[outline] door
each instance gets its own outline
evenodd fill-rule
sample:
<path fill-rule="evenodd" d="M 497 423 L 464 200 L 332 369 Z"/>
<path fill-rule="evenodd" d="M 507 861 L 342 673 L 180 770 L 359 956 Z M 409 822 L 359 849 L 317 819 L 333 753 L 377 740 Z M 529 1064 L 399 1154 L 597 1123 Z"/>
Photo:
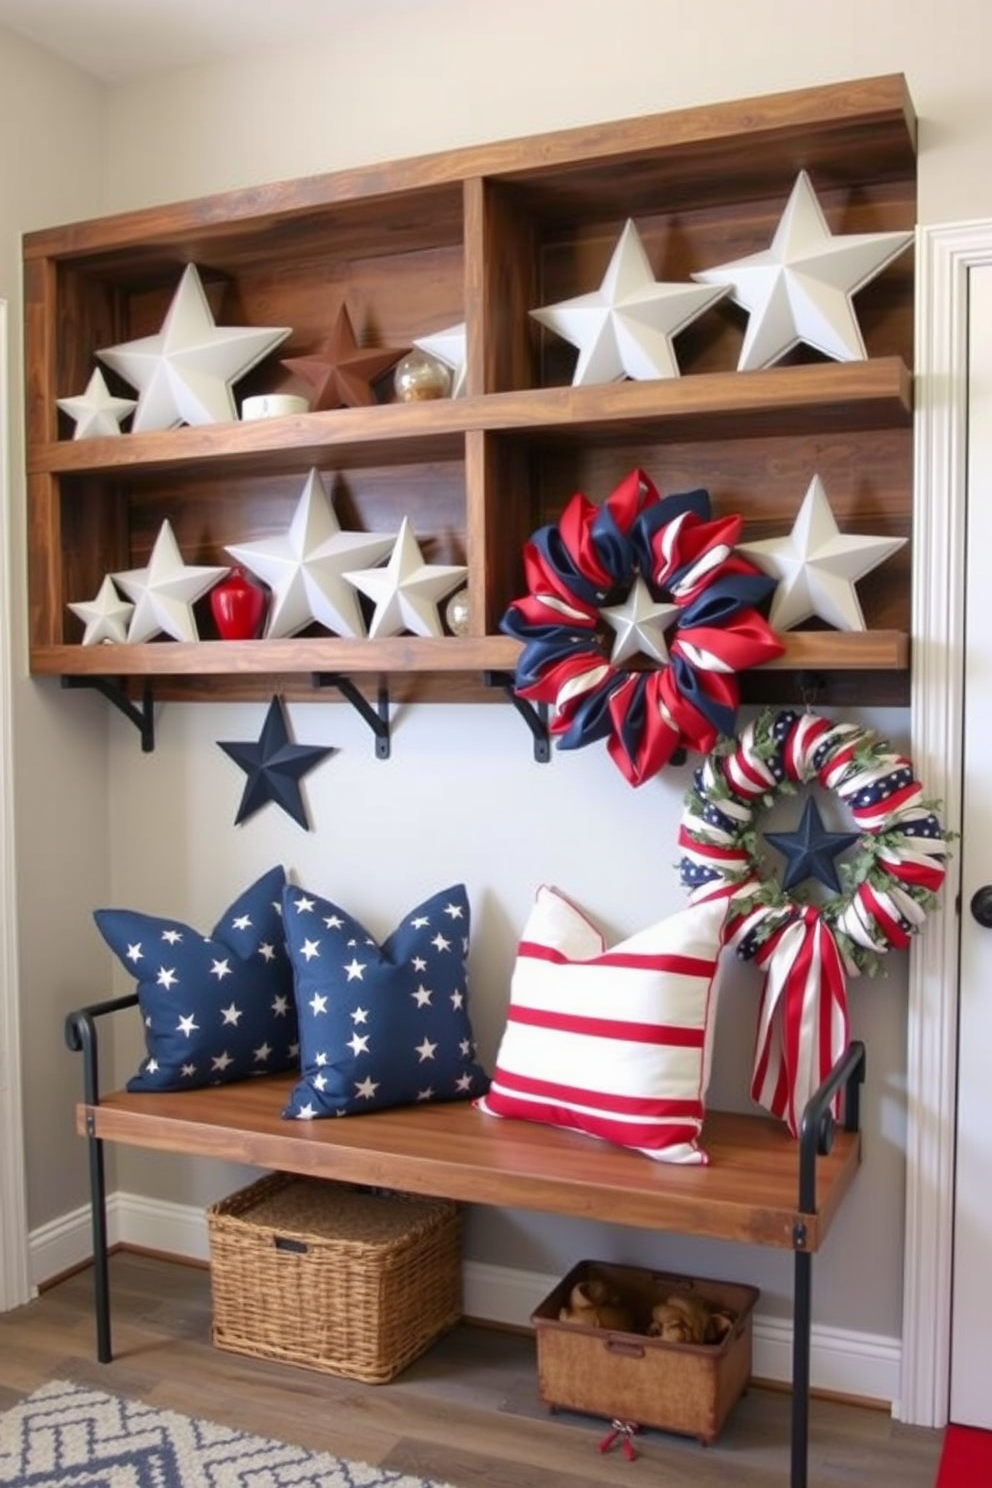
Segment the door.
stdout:
<path fill-rule="evenodd" d="M 992 1429 L 992 1390 L 988 1376 L 988 1351 L 992 1330 L 992 581 L 992 301 L 992 263 L 969 270 L 967 438 L 967 576 L 965 610 L 965 697 L 962 831 L 960 843 L 962 896 L 952 1313 L 950 1417 L 953 1422 Z"/>

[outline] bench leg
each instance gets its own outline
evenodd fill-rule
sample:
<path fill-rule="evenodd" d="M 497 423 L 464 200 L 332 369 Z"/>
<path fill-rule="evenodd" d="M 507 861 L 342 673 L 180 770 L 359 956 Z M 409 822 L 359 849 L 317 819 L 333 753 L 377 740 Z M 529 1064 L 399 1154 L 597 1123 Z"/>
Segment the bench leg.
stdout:
<path fill-rule="evenodd" d="M 110 1363 L 112 1358 L 110 1319 L 107 1216 L 103 1142 L 91 1134 L 87 1140 L 88 1145 L 94 1278 L 94 1302 L 97 1349 L 97 1358 L 100 1363 Z"/>
<path fill-rule="evenodd" d="M 811 1319 L 812 1256 L 809 1252 L 797 1250 L 794 1258 L 793 1353 L 791 1411 L 791 1457 L 790 1488 L 807 1488 Z"/>

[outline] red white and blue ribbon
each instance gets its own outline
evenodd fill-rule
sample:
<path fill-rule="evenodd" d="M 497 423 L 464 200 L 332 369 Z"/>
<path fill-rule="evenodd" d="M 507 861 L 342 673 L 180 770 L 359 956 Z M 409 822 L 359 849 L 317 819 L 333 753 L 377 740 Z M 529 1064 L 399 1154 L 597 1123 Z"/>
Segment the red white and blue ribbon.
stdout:
<path fill-rule="evenodd" d="M 735 726 L 738 697 L 736 674 L 780 655 L 785 648 L 757 609 L 775 584 L 734 551 L 743 520 L 734 515 L 711 518 L 709 493 L 702 490 L 662 497 L 644 472 L 635 468 L 599 506 L 578 492 L 569 500 L 558 524 L 541 527 L 524 546 L 523 561 L 528 594 L 512 603 L 500 624 L 504 632 L 524 642 L 513 684 L 518 696 L 551 705 L 549 729 L 561 749 L 575 749 L 605 738 L 609 754 L 630 784 L 640 785 L 666 765 L 678 749 L 706 752 Z M 654 597 L 677 607 L 668 665 L 638 670 L 612 665 L 603 642 L 600 611 L 627 594 L 638 576 L 648 584 Z"/>
<path fill-rule="evenodd" d="M 943 883 L 948 847 L 940 821 L 925 799 L 910 761 L 859 724 L 834 722 L 814 714 L 787 711 L 750 723 L 728 753 L 712 752 L 696 772 L 679 828 L 680 875 L 694 902 L 725 895 L 729 903 L 723 938 L 741 959 L 752 960 L 765 972 L 758 1014 L 751 1096 L 797 1133 L 804 1107 L 848 1042 L 846 975 L 857 974 L 870 958 L 906 945 L 922 925 L 930 897 Z M 749 845 L 756 813 L 788 784 L 817 783 L 843 801 L 862 833 L 864 846 L 878 839 L 867 870 L 846 891 L 819 907 L 793 899 L 763 876 Z"/>

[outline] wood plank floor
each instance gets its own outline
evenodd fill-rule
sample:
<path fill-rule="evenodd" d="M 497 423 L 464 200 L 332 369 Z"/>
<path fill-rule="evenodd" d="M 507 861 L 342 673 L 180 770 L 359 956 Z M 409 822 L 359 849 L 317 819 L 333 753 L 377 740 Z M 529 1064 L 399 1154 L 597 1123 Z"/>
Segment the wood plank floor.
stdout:
<path fill-rule="evenodd" d="M 550 1414 L 537 1398 L 533 1339 L 524 1335 L 469 1326 L 460 1326 L 388 1386 L 369 1386 L 324 1374 L 221 1352 L 211 1346 L 209 1275 L 204 1269 L 122 1252 L 111 1260 L 115 1361 L 103 1367 L 94 1361 L 90 1273 L 69 1277 L 26 1306 L 0 1317 L 0 1409 L 5 1409 L 49 1378 L 67 1378 L 257 1433 L 468 1488 L 588 1488 L 592 1485 L 781 1488 L 788 1483 L 788 1397 L 783 1392 L 752 1387 L 734 1409 L 718 1442 L 706 1448 L 693 1441 L 649 1430 L 638 1439 L 639 1460 L 631 1465 L 616 1449 L 603 1455 L 597 1448 L 608 1424 L 571 1414 Z M 809 1488 L 933 1488 L 942 1434 L 894 1424 L 885 1412 L 831 1401 L 813 1401 Z"/>

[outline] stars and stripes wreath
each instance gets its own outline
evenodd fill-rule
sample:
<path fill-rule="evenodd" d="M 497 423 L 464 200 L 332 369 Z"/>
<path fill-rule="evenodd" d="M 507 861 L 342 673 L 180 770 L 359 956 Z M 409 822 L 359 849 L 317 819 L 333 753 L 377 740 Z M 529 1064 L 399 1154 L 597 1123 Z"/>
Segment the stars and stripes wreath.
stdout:
<path fill-rule="evenodd" d="M 920 928 L 944 878 L 948 843 L 933 801 L 927 801 L 910 761 L 871 731 L 851 722 L 834 722 L 810 712 L 765 713 L 735 739 L 723 741 L 696 770 L 679 828 L 680 876 L 693 902 L 722 895 L 729 900 L 722 938 L 742 960 L 752 960 L 765 974 L 759 1006 L 750 1096 L 797 1132 L 804 1106 L 848 1044 L 846 975 L 875 971 L 888 950 L 905 947 Z M 857 826 L 855 856 L 836 865 L 839 891 L 819 905 L 787 892 L 764 869 L 756 847 L 756 816 L 779 796 L 810 782 L 821 786 L 843 801 Z"/>
<path fill-rule="evenodd" d="M 511 602 L 500 628 L 524 643 L 515 671 L 514 690 L 520 697 L 550 705 L 549 729 L 560 749 L 574 749 L 605 739 L 610 756 L 631 785 L 641 785 L 685 748 L 704 753 L 735 727 L 738 696 L 736 673 L 780 655 L 784 647 L 758 609 L 775 584 L 735 551 L 743 520 L 735 514 L 713 518 L 705 489 L 662 497 L 642 470 L 634 469 L 599 506 L 579 492 L 570 498 L 558 523 L 540 528 L 525 545 L 523 559 L 528 595 Z"/>

